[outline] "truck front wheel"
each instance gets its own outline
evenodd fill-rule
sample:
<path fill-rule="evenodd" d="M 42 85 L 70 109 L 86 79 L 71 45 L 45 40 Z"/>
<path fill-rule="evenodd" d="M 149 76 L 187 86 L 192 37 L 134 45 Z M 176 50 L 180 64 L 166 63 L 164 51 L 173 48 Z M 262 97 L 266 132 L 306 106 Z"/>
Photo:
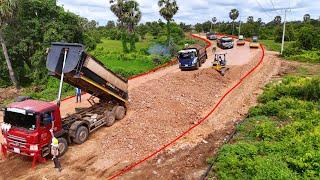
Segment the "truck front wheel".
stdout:
<path fill-rule="evenodd" d="M 81 144 L 85 142 L 88 138 L 89 134 L 88 128 L 85 127 L 85 126 L 81 126 L 77 128 L 76 135 L 74 139 L 74 142 L 77 144 Z"/>
<path fill-rule="evenodd" d="M 59 152 L 59 157 L 63 156 L 67 151 L 68 149 L 68 143 L 66 139 L 62 137 L 60 138 L 58 138 L 59 146 L 58 144 Z"/>

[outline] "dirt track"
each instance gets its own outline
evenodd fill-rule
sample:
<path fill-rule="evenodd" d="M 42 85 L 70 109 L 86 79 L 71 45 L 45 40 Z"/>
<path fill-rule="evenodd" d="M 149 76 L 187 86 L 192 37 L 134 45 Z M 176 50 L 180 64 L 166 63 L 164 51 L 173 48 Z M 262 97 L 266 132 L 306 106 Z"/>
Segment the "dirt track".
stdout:
<path fill-rule="evenodd" d="M 88 141 L 82 145 L 72 145 L 67 153 L 62 159 L 64 169 L 61 175 L 57 174 L 52 167 L 52 163 L 40 164 L 34 172 L 30 170 L 31 160 L 17 156 L 11 156 L 9 161 L 0 160 L 0 178 L 11 179 L 41 179 L 45 178 L 52 179 L 92 179 L 107 178 L 118 170 L 144 157 L 179 135 L 208 112 L 226 90 L 239 80 L 242 75 L 256 64 L 260 56 L 261 50 L 251 50 L 247 47 L 240 47 L 228 51 L 228 61 L 234 65 L 226 76 L 222 77 L 215 71 L 209 67 L 213 59 L 211 52 L 205 65 L 199 71 L 180 71 L 176 65 L 147 76 L 133 80 L 129 82 L 130 96 L 129 110 L 126 118 L 109 128 L 104 128 L 91 135 Z M 160 155 L 155 159 L 145 164 L 122 178 L 151 178 L 155 177 L 164 179 L 177 177 L 184 178 L 192 178 L 199 177 L 199 173 L 203 170 L 205 155 L 212 154 L 228 133 L 233 128 L 233 124 L 240 118 L 255 101 L 255 95 L 259 94 L 259 89 L 278 71 L 279 63 L 272 59 L 273 55 L 269 55 L 261 68 L 236 91 L 229 96 L 209 121 L 202 125 L 165 152 Z M 71 99 L 64 103 L 63 112 L 72 113 L 75 101 Z M 194 147 L 201 147 L 202 151 Z M 195 174 L 186 173 L 190 171 Z"/>

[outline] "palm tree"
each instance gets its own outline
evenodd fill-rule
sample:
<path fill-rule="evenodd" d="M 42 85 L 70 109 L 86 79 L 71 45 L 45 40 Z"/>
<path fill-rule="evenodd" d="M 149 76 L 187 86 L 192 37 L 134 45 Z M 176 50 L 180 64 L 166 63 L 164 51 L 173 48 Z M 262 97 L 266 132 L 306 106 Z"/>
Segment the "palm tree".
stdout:
<path fill-rule="evenodd" d="M 311 14 L 305 14 L 303 17 L 303 21 L 305 22 L 309 22 L 311 18 L 310 15 Z"/>
<path fill-rule="evenodd" d="M 212 19 L 211 30 L 212 32 L 212 25 L 214 25 L 216 23 L 217 19 L 218 18 L 214 17 Z"/>
<path fill-rule="evenodd" d="M 160 6 L 160 10 L 159 12 L 162 17 L 167 21 L 168 39 L 169 42 L 171 34 L 170 29 L 170 23 L 173 19 L 173 16 L 178 12 L 179 8 L 177 4 L 176 0 L 159 0 L 158 3 L 159 8 Z"/>
<path fill-rule="evenodd" d="M 274 18 L 274 22 L 276 25 L 280 25 L 282 20 L 281 21 L 281 16 L 277 16 Z"/>
<path fill-rule="evenodd" d="M 253 16 L 249 16 L 247 19 L 248 24 L 249 23 L 253 23 L 254 21 L 254 17 Z"/>
<path fill-rule="evenodd" d="M 123 31 L 127 30 L 127 33 L 123 33 L 122 36 L 122 40 L 123 48 L 124 52 L 128 52 L 127 41 L 128 39 L 127 35 L 129 34 L 130 46 L 130 51 L 136 50 L 135 49 L 135 40 L 134 35 L 135 37 L 134 31 L 135 27 L 141 19 L 141 12 L 139 8 L 139 4 L 136 1 L 132 0 L 110 0 L 111 7 L 110 8 L 111 10 L 115 15 L 118 19 L 119 24 Z"/>
<path fill-rule="evenodd" d="M 233 9 L 229 12 L 229 16 L 233 23 L 232 36 L 234 32 L 234 24 L 235 20 L 239 17 L 239 11 L 237 9 Z"/>
<path fill-rule="evenodd" d="M 130 43 L 130 51 L 135 51 L 136 48 L 135 43 L 135 28 L 141 19 L 141 12 L 139 8 L 139 4 L 136 1 L 132 0 L 128 0 L 130 1 L 126 1 L 125 6 L 126 13 L 124 14 L 124 18 L 123 20 L 127 27 L 129 35 Z"/>
<path fill-rule="evenodd" d="M 0 9 L 0 41 L 5 59 L 8 67 L 9 74 L 11 81 L 18 91 L 18 89 L 20 89 L 19 85 L 12 67 L 12 64 L 9 57 L 7 48 L 4 35 L 3 32 L 3 30 L 8 21 L 12 18 L 15 12 L 14 11 L 17 6 L 18 0 L 1 0 Z"/>

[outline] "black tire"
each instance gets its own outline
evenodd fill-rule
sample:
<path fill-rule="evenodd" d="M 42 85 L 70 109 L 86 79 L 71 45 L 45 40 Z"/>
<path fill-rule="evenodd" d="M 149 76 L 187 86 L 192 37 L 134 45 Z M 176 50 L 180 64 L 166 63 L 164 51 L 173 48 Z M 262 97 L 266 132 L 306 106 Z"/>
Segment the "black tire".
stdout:
<path fill-rule="evenodd" d="M 201 67 L 203 63 L 203 61 L 201 59 L 199 62 L 199 67 Z"/>
<path fill-rule="evenodd" d="M 116 120 L 115 113 L 110 111 L 110 112 L 107 113 L 105 121 L 106 121 L 106 125 L 107 127 L 111 127 L 115 122 Z"/>
<path fill-rule="evenodd" d="M 66 139 L 62 137 L 60 137 L 59 139 L 58 137 L 59 147 L 59 157 L 63 156 L 67 151 L 68 149 L 68 143 Z"/>
<path fill-rule="evenodd" d="M 77 129 L 75 138 L 72 140 L 77 144 L 82 144 L 87 140 L 89 135 L 89 131 L 87 127 L 83 126 L 79 126 Z"/>
<path fill-rule="evenodd" d="M 115 115 L 115 119 L 117 120 L 121 120 L 125 117 L 126 113 L 126 111 L 125 107 L 121 106 L 117 106 L 115 109 L 114 113 Z"/>

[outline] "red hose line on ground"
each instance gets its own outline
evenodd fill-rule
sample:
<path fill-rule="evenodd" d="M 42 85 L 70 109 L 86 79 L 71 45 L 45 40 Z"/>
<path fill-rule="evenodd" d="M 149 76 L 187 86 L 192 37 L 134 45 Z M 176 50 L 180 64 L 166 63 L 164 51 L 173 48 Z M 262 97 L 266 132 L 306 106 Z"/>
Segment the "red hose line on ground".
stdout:
<path fill-rule="evenodd" d="M 148 160 L 152 158 L 160 152 L 164 150 L 169 146 L 175 143 L 195 128 L 201 124 L 208 119 L 210 115 L 212 115 L 214 111 L 218 108 L 224 99 L 234 90 L 249 76 L 262 64 L 264 59 L 265 53 L 264 47 L 263 47 L 261 43 L 260 47 L 262 50 L 262 55 L 260 60 L 258 64 L 252 69 L 248 72 L 241 78 L 239 82 L 226 92 L 223 96 L 214 107 L 205 117 L 200 120 L 194 125 L 177 137 L 173 140 L 167 144 L 163 145 L 162 147 L 146 157 L 142 159 L 119 171 L 107 179 L 114 179 L 128 172 L 132 169 L 143 163 Z M 198 37 L 201 39 L 204 39 L 202 38 Z"/>

